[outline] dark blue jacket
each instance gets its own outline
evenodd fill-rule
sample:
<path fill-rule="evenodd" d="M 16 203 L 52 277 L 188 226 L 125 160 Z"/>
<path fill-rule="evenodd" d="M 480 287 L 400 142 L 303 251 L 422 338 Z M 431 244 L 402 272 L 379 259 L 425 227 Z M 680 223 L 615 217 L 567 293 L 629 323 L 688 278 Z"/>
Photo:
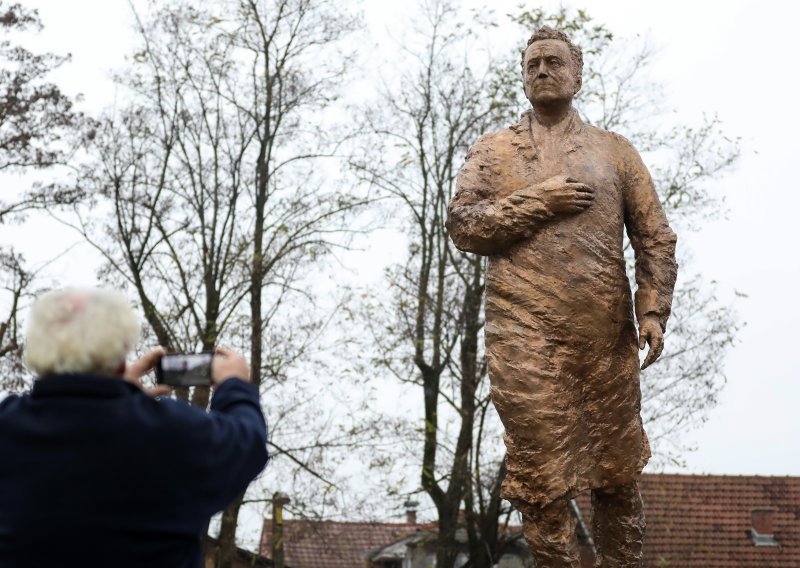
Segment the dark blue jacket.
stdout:
<path fill-rule="evenodd" d="M 228 379 L 215 390 L 209 413 L 171 399 L 155 400 L 122 379 L 87 375 L 55 375 L 36 380 L 30 395 L 10 396 L 0 402 L 0 567 L 92 567 L 115 568 L 133 567 L 172 568 L 201 566 L 200 540 L 210 517 L 233 501 L 262 469 L 267 461 L 265 422 L 255 387 L 238 379 Z"/>

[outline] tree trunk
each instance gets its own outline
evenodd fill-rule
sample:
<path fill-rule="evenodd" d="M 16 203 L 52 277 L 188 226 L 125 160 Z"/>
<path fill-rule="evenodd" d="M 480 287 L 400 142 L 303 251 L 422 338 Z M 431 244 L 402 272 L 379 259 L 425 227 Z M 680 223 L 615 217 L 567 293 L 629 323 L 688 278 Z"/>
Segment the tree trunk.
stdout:
<path fill-rule="evenodd" d="M 439 532 L 436 550 L 436 567 L 453 568 L 458 552 L 456 537 L 456 532 L 458 528 L 458 515 L 460 500 L 458 502 L 447 504 L 447 511 L 439 510 L 439 519 L 438 528 Z"/>
<path fill-rule="evenodd" d="M 216 568 L 233 568 L 236 551 L 236 543 L 235 539 L 238 522 L 238 514 L 242 503 L 243 495 L 240 495 L 230 506 L 223 511 L 218 541 L 218 545 L 216 563 Z"/>

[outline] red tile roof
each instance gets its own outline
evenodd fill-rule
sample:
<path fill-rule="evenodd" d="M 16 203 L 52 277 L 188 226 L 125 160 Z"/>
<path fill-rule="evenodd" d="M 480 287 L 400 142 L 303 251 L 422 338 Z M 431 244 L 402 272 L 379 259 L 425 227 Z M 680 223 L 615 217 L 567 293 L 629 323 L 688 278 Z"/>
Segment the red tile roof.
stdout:
<path fill-rule="evenodd" d="M 800 568 L 800 477 L 715 476 L 666 474 L 644 474 L 641 481 L 647 524 L 644 567 L 649 568 Z M 367 566 L 367 559 L 371 553 L 413 533 L 418 529 L 435 529 L 433 525 L 315 521 L 285 521 L 286 563 L 293 568 L 359 568 Z M 772 522 L 777 546 L 755 546 L 748 533 L 752 523 L 751 510 L 774 507 Z M 262 554 L 269 556 L 271 520 L 264 523 L 261 548 Z M 588 494 L 577 498 L 587 524 L 591 528 Z"/>
<path fill-rule="evenodd" d="M 647 527 L 645 538 L 645 568 L 800 568 L 800 477 L 727 476 L 716 475 L 643 474 L 640 485 L 644 502 Z M 748 533 L 752 525 L 751 510 L 774 507 L 773 520 L 774 536 L 779 546 L 755 546 Z M 591 528 L 588 496 L 581 495 L 578 500 L 587 523 Z"/>
<path fill-rule="evenodd" d="M 368 559 L 370 554 L 419 530 L 429 529 L 431 525 L 400 523 L 387 523 L 288 520 L 284 522 L 285 563 L 292 568 L 363 568 L 368 566 Z M 261 543 L 261 554 L 271 557 L 271 519 L 264 521 Z"/>

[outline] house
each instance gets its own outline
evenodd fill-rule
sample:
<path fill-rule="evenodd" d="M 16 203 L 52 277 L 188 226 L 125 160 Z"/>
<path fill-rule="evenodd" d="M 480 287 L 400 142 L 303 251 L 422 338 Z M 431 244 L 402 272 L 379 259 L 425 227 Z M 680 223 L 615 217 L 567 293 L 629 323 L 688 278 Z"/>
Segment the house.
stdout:
<path fill-rule="evenodd" d="M 652 568 L 800 568 L 800 477 L 729 476 L 711 475 L 643 474 L 641 484 L 647 522 L 644 567 Z M 285 521 L 284 532 L 286 564 L 294 568 L 428 568 L 434 556 L 435 523 L 418 524 L 410 516 L 405 523 L 369 523 L 322 521 Z M 591 566 L 591 516 L 589 495 L 581 495 L 575 501 L 575 514 L 580 521 L 577 528 L 584 566 Z M 533 565 L 523 539 L 519 539 L 497 565 L 502 568 L 527 568 Z M 262 533 L 261 554 L 268 557 L 271 545 L 269 520 Z M 467 542 L 464 534 L 460 541 Z"/>
<path fill-rule="evenodd" d="M 414 534 L 371 553 L 369 559 L 371 568 L 426 568 L 435 566 L 436 550 L 436 533 L 434 529 L 418 531 Z M 498 568 L 530 568 L 534 565 L 529 551 L 525 545 L 518 527 L 515 526 L 517 538 L 513 539 L 497 563 Z M 465 529 L 460 529 L 456 534 L 456 538 L 460 551 L 455 560 L 455 567 L 464 566 L 468 558 L 467 537 Z"/>
<path fill-rule="evenodd" d="M 800 567 L 800 477 L 785 477 L 659 474 L 642 476 L 641 488 L 645 505 L 647 528 L 645 543 L 645 567 L 650 568 L 779 568 Z"/>
<path fill-rule="evenodd" d="M 425 529 L 432 530 L 434 525 L 419 525 L 414 522 L 398 523 L 345 522 L 308 520 L 285 520 L 283 529 L 285 564 L 293 568 L 365 568 L 369 566 L 376 568 L 385 568 L 386 564 L 380 562 L 369 564 L 371 553 Z M 262 555 L 269 557 L 272 549 L 271 519 L 266 519 L 262 533 L 260 550 Z"/>

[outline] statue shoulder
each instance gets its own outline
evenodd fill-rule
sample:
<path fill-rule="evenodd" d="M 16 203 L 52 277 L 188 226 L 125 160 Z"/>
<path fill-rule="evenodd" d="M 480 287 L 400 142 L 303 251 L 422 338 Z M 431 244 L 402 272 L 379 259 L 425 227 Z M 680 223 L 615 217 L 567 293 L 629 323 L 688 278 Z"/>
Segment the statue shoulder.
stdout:
<path fill-rule="evenodd" d="M 620 168 L 624 171 L 625 175 L 634 178 L 642 176 L 649 176 L 649 173 L 638 150 L 625 136 L 611 131 L 604 131 L 610 142 Z"/>
<path fill-rule="evenodd" d="M 525 128 L 521 123 L 517 123 L 498 131 L 484 134 L 479 137 L 477 141 L 473 143 L 468 152 L 468 157 L 475 154 L 482 153 L 493 153 L 499 150 L 508 148 L 511 144 L 518 145 L 517 139 L 522 133 L 526 132 Z"/>
<path fill-rule="evenodd" d="M 627 153 L 630 152 L 638 153 L 634 145 L 624 136 L 618 133 L 612 131 L 600 130 L 602 132 L 606 134 L 606 135 L 612 143 L 618 146 L 620 150 Z"/>

